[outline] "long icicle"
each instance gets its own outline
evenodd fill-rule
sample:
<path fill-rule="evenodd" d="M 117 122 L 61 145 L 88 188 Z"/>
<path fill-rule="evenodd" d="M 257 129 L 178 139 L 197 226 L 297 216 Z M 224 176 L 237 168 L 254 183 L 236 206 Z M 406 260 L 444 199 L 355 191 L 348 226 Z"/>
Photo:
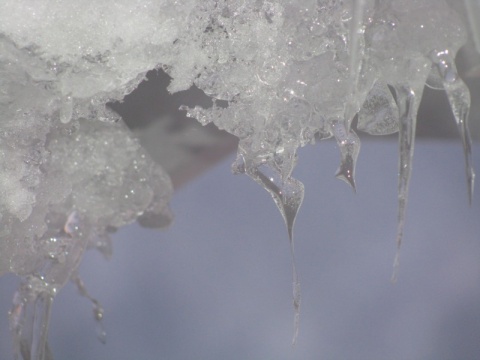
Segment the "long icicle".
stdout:
<path fill-rule="evenodd" d="M 400 251 L 404 229 L 409 186 L 411 174 L 414 149 L 414 144 L 416 125 L 416 120 L 418 105 L 416 100 L 417 96 L 421 97 L 421 94 L 416 95 L 412 88 L 409 85 L 403 84 L 395 87 L 397 99 L 396 99 L 399 112 L 399 172 L 398 195 L 398 202 L 397 235 L 396 239 L 397 249 L 394 262 L 394 267 L 391 281 L 395 282 L 398 274 Z"/>
<path fill-rule="evenodd" d="M 360 53 L 364 51 L 364 47 L 361 44 L 360 40 L 362 36 L 363 20 L 366 4 L 367 6 L 367 0 L 353 0 L 353 13 L 350 26 L 349 59 L 349 72 L 350 82 L 348 96 L 349 98 L 346 104 L 345 111 L 345 127 L 348 133 L 350 130 L 351 123 L 355 114 L 358 110 L 357 98 L 359 78 L 360 74 L 362 57 Z"/>
<path fill-rule="evenodd" d="M 299 331 L 301 294 L 300 284 L 296 267 L 294 248 L 293 226 L 300 206 L 303 201 L 304 193 L 304 187 L 301 182 L 291 177 L 282 182 L 282 186 L 278 186 L 273 182 L 274 178 L 265 176 L 260 170 L 256 169 L 250 173 L 255 181 L 259 182 L 270 194 L 274 200 L 281 213 L 286 225 L 289 239 L 292 262 L 293 295 L 294 317 L 294 332 L 292 342 L 294 346 L 297 340 Z"/>
<path fill-rule="evenodd" d="M 293 229 L 296 217 L 304 197 L 304 184 L 290 176 L 284 179 L 279 173 L 268 166 L 264 166 L 264 171 L 260 170 L 258 166 L 247 163 L 242 155 L 239 155 L 232 167 L 233 172 L 237 174 L 241 173 L 245 173 L 264 188 L 271 196 L 280 212 L 284 220 L 288 234 L 292 259 L 293 300 L 294 314 L 294 331 L 292 345 L 296 344 L 299 331 L 301 293 L 295 259 Z"/>

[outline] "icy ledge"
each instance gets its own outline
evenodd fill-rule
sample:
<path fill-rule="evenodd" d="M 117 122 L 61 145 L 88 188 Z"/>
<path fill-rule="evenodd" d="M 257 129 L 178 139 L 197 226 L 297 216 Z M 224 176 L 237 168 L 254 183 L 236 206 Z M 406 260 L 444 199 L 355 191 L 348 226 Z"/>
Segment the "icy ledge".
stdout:
<path fill-rule="evenodd" d="M 0 171 L 0 275 L 10 271 L 23 277 L 24 283 L 16 294 L 10 320 L 15 339 L 16 357 L 24 359 L 51 359 L 47 341 L 49 310 L 54 296 L 67 281 L 74 280 L 83 294 L 93 301 L 96 318 L 101 321 L 102 311 L 97 301 L 89 296 L 75 272 L 86 248 L 95 247 L 109 255 L 108 232 L 140 217 L 152 227 L 169 223 L 168 200 L 172 192 L 168 176 L 149 159 L 116 116 L 104 106 L 108 101 L 120 100 L 137 86 L 149 69 L 162 68 L 174 79 L 168 88 L 172 93 L 196 85 L 215 100 L 213 108 L 181 108 L 204 124 L 212 122 L 241 139 L 233 172 L 247 174 L 269 192 L 286 222 L 293 258 L 293 225 L 304 195 L 303 183 L 292 177 L 298 147 L 334 136 L 340 150 L 340 165 L 336 176 L 355 188 L 355 164 L 361 145 L 351 123 L 358 114 L 357 129 L 377 136 L 399 132 L 399 202 L 397 244 L 401 245 L 414 146 L 416 115 L 425 84 L 446 91 L 458 126 L 465 154 L 468 195 L 472 197 L 474 177 L 467 120 L 470 103 L 469 91 L 456 72 L 454 57 L 467 38 L 463 22 L 444 1 L 414 0 L 375 1 L 371 0 L 342 1 L 330 0 L 280 1 L 247 0 L 161 1 L 119 0 L 62 2 L 53 0 L 3 1 L 0 5 Z M 300 290 L 293 260 L 293 290 L 296 337 L 300 303 Z"/>

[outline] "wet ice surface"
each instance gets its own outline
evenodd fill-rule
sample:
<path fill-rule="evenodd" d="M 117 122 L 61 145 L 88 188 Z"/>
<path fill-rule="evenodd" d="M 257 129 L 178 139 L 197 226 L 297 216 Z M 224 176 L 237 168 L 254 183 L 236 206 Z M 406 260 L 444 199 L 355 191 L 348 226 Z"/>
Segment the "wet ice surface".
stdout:
<path fill-rule="evenodd" d="M 218 4 L 212 1 L 199 8 L 196 23 L 205 25 L 208 30 L 198 36 L 195 41 L 200 43 L 208 56 L 218 60 L 206 66 L 194 83 L 212 97 L 228 102 L 228 107 L 206 110 L 198 107 L 187 109 L 187 115 L 198 119 L 204 124 L 211 122 L 240 137 L 239 154 L 247 166 L 245 173 L 272 194 L 272 187 L 258 176 L 261 167 L 281 175 L 283 185 L 290 187 L 297 149 L 311 142 L 314 134 L 320 139 L 333 137 L 337 140 L 341 156 L 337 177 L 355 188 L 355 164 L 360 148 L 360 140 L 351 128 L 352 119 L 360 110 L 359 129 L 373 134 L 382 135 L 399 130 L 399 169 L 397 245 L 400 251 L 411 176 L 417 113 L 425 83 L 429 80 L 447 91 L 464 144 L 468 194 L 472 193 L 474 176 L 470 158 L 470 142 L 465 120 L 469 110 L 469 92 L 459 78 L 453 63 L 454 54 L 465 41 L 465 29 L 461 21 L 444 2 L 437 2 L 433 8 L 428 1 L 387 1 L 382 3 L 364 0 L 343 2 L 330 1 L 314 2 L 251 2 Z M 257 28 L 254 41 L 241 35 L 251 26 Z M 281 204 L 280 209 L 290 234 L 292 229 Z M 393 103 L 388 84 L 396 96 L 397 106 Z M 278 196 L 271 195 L 278 206 Z M 304 191 L 299 182 L 297 192 Z M 397 253 L 395 264 L 397 269 L 399 257 Z M 238 48 L 228 44 L 238 44 Z"/>
<path fill-rule="evenodd" d="M 331 175 L 338 165 L 334 141 L 303 149 L 295 174 L 303 179 L 309 191 L 297 220 L 296 255 L 302 288 L 302 318 L 297 347 L 291 348 L 291 288 L 290 257 L 283 224 L 269 195 L 246 178 L 229 175 L 229 159 L 176 194 L 172 206 L 176 214 L 176 225 L 165 232 L 146 231 L 134 225 L 115 235 L 115 256 L 107 263 L 96 253 L 89 254 L 79 273 L 105 308 L 105 326 L 109 336 L 105 347 L 98 342 L 92 330 L 95 326 L 89 301 L 78 296 L 75 287 L 69 285 L 58 297 L 53 312 L 50 337 L 56 357 L 70 360 L 151 358 L 168 359 L 374 359 L 431 359 L 476 358 L 480 352 L 477 335 L 480 331 L 480 285 L 479 200 L 477 192 L 471 209 L 466 200 L 463 173 L 462 146 L 453 142 L 417 142 L 414 163 L 416 175 L 412 177 L 400 276 L 396 284 L 390 284 L 396 217 L 396 143 L 364 142 L 357 172 L 357 193 L 354 197 L 350 190 Z M 4 314 L 11 302 L 12 278 L 1 278 L 0 307 Z M 9 338 L 5 315 L 1 322 L 0 357 L 8 359 Z"/>
<path fill-rule="evenodd" d="M 241 139 L 233 171 L 247 175 L 269 192 L 286 224 L 293 267 L 294 343 L 299 324 L 300 290 L 294 253 L 293 226 L 304 197 L 305 185 L 293 177 L 298 149 L 318 139 L 334 137 L 341 157 L 336 176 L 356 190 L 355 172 L 361 142 L 351 124 L 359 110 L 358 130 L 380 135 L 399 131 L 397 246 L 394 278 L 398 267 L 400 246 L 405 231 L 414 146 L 417 112 L 425 84 L 446 90 L 463 145 L 467 192 L 471 202 L 474 176 L 467 120 L 470 104 L 469 90 L 457 74 L 453 59 L 466 40 L 465 24 L 442 0 L 433 5 L 427 0 L 370 1 L 264 1 L 260 0 L 200 1 L 106 1 L 101 4 L 88 0 L 67 7 L 56 0 L 4 2 L 0 5 L 0 110 L 2 126 L 0 134 L 0 221 L 0 274 L 11 272 L 24 277 L 15 296 L 10 318 L 16 352 L 24 359 L 50 358 L 46 341 L 51 300 L 69 280 L 76 280 L 81 293 L 94 305 L 97 321 L 104 317 L 102 308 L 77 279 L 76 270 L 87 247 L 96 247 L 108 254 L 108 233 L 143 216 L 161 226 L 170 216 L 166 205 L 171 189 L 168 176 L 150 160 L 105 102 L 119 100 L 135 88 L 149 69 L 160 68 L 173 78 L 168 88 L 173 93 L 195 85 L 213 99 L 213 108 L 180 108 L 203 124 L 213 123 Z M 348 226 L 348 218 L 338 226 Z"/>

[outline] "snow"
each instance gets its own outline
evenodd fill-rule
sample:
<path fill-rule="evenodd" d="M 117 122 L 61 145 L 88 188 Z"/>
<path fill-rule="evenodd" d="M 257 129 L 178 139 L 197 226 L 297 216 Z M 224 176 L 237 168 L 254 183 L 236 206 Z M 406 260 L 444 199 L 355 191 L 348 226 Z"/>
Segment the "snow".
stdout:
<path fill-rule="evenodd" d="M 371 0 L 355 1 L 223 0 L 91 1 L 30 0 L 0 3 L 0 207 L 0 275 L 11 272 L 23 277 L 10 317 L 16 352 L 26 359 L 46 359 L 50 351 L 46 343 L 51 302 L 68 280 L 77 280 L 76 271 L 87 248 L 96 247 L 102 250 L 109 246 L 108 233 L 140 218 L 148 216 L 150 226 L 163 226 L 172 219 L 167 205 L 173 189 L 167 174 L 151 160 L 117 115 L 105 105 L 110 101 L 119 101 L 138 86 L 149 70 L 161 68 L 173 78 L 168 89 L 173 93 L 195 85 L 214 100 L 212 108 L 180 108 L 203 124 L 212 123 L 241 139 L 232 170 L 249 176 L 269 192 L 284 219 L 290 240 L 293 268 L 293 295 L 296 335 L 300 308 L 299 282 L 294 259 L 293 226 L 304 197 L 304 184 L 292 176 L 298 158 L 296 150 L 319 139 L 335 137 L 342 159 L 336 176 L 356 189 L 355 168 L 361 146 L 356 130 L 381 135 L 399 131 L 399 166 L 397 252 L 396 265 L 403 236 L 412 166 L 417 112 L 425 84 L 446 90 L 463 144 L 469 199 L 473 197 L 474 176 L 468 123 L 470 93 L 455 69 L 454 57 L 467 38 L 464 22 L 444 1 L 408 0 L 375 2 Z M 358 126 L 351 125 L 358 112 Z"/>

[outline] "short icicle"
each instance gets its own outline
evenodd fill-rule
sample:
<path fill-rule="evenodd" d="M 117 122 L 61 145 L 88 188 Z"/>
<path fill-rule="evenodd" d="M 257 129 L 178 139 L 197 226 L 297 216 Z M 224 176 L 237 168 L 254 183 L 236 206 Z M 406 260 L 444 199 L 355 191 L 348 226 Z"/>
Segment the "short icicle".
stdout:
<path fill-rule="evenodd" d="M 468 118 L 471 102 L 470 91 L 459 75 L 453 58 L 449 50 L 444 50 L 440 51 L 432 51 L 429 58 L 432 62 L 432 70 L 429 78 L 432 79 L 436 89 L 444 89 L 448 98 L 456 123 L 462 142 L 464 152 L 468 199 L 470 205 L 472 204 L 474 185 L 474 180 L 475 176 L 472 158 L 472 148 L 470 132 L 468 126 Z"/>
<path fill-rule="evenodd" d="M 53 358 L 48 345 L 48 332 L 52 302 L 54 297 L 46 286 L 44 287 L 43 280 L 33 276 L 29 276 L 21 286 L 14 297 L 13 306 L 9 314 L 10 326 L 14 340 L 14 354 L 16 360 L 52 360 Z"/>
<path fill-rule="evenodd" d="M 334 136 L 340 149 L 341 157 L 341 164 L 336 173 L 336 177 L 344 181 L 351 186 L 354 192 L 356 192 L 355 175 L 355 169 L 356 163 L 360 149 L 360 140 L 354 131 L 350 130 L 348 133 L 344 123 L 338 120 L 333 120 L 331 123 L 331 129 Z"/>
<path fill-rule="evenodd" d="M 457 126 L 462 141 L 465 161 L 465 168 L 469 203 L 471 206 L 473 197 L 475 173 L 474 172 L 472 157 L 472 148 L 470 132 L 468 126 L 468 117 L 471 103 L 470 92 L 468 88 L 461 78 L 456 73 L 455 65 L 452 60 L 448 65 L 456 75 L 451 78 L 444 78 L 443 85 L 447 95 Z"/>

